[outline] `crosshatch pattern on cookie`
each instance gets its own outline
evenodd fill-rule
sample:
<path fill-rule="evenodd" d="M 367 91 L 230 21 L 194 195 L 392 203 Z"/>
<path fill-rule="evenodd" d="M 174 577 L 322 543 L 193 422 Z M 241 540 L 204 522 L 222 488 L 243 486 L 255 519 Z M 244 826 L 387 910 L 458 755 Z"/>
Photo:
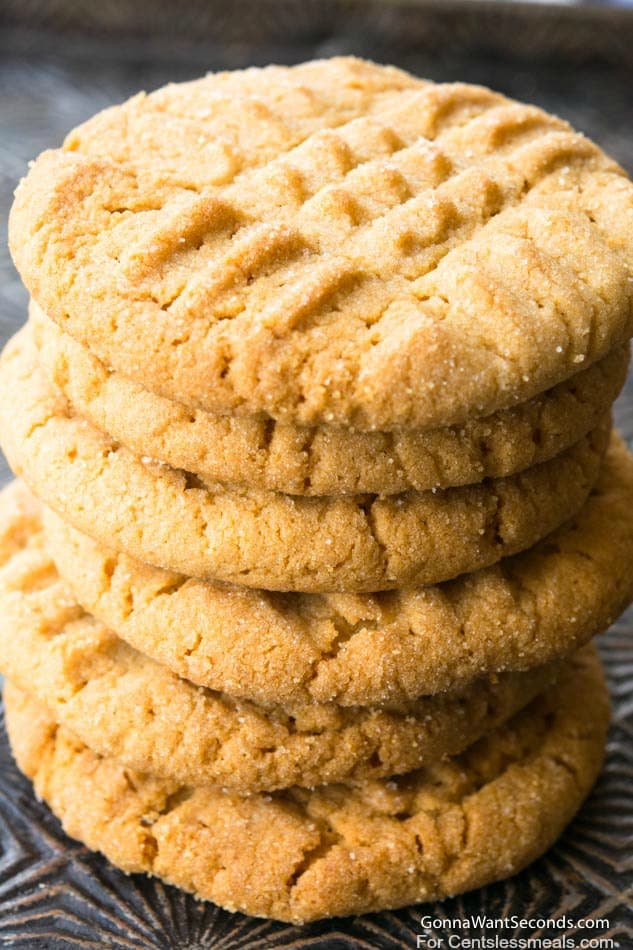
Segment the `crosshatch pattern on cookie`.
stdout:
<path fill-rule="evenodd" d="M 563 121 L 475 86 L 422 83 L 398 71 L 346 59 L 295 67 L 221 75 L 139 96 L 96 117 L 70 134 L 63 150 L 43 153 L 16 194 L 10 238 L 18 267 L 32 295 L 54 319 L 109 364 L 160 393 L 212 411 L 258 412 L 304 424 L 331 422 L 374 428 L 449 425 L 529 398 L 603 356 L 630 335 L 633 324 L 631 273 L 633 187 L 616 164 Z"/>

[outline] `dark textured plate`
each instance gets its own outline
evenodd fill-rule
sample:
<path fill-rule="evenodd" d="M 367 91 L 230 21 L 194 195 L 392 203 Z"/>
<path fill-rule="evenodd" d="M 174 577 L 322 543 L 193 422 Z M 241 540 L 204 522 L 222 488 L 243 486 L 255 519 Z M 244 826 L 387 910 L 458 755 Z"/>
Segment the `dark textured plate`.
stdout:
<path fill-rule="evenodd" d="M 532 9 L 517 19 L 507 3 L 498 15 L 485 3 L 444 4 L 435 16 L 429 2 L 410 7 L 309 0 L 261 3 L 257 28 L 239 32 L 247 3 L 223 3 L 223 17 L 212 17 L 219 3 L 194 2 L 176 22 L 166 0 L 158 2 L 154 33 L 151 18 L 126 20 L 131 4 L 118 0 L 90 5 L 89 36 L 78 36 L 80 0 L 5 2 L 0 11 L 7 18 L 0 34 L 0 211 L 7 212 L 13 189 L 28 160 L 44 147 L 58 144 L 65 131 L 100 108 L 142 89 L 198 75 L 209 69 L 272 61 L 287 62 L 348 51 L 392 62 L 432 78 L 482 82 L 555 111 L 599 141 L 631 170 L 633 166 L 633 117 L 630 62 L 631 20 L 612 21 L 593 9 L 589 19 L 572 11 Z M 484 913 L 489 917 L 606 919 L 609 926 L 598 931 L 509 926 L 499 937 L 574 936 L 577 947 L 589 933 L 608 947 L 633 949 L 633 610 L 602 640 L 601 647 L 611 682 L 615 713 L 606 769 L 580 815 L 549 854 L 513 880 L 437 905 L 296 928 L 232 915 L 143 877 L 127 877 L 68 838 L 14 767 L 4 739 L 0 742 L 0 945 L 20 950 L 104 947 L 157 950 L 254 950 L 258 948 L 413 948 L 428 945 L 419 921 L 423 912 L 436 917 L 440 926 L 431 933 L 449 948 L 448 937 L 495 935 L 478 923 L 463 929 L 451 922 Z M 24 320 L 26 296 L 5 253 L 0 253 L 0 343 Z M 633 383 L 618 405 L 618 425 L 633 440 Z M 540 60 L 536 68 L 522 56 L 527 49 Z M 30 15 L 37 17 L 38 33 L 28 29 Z M 530 35 L 519 36 L 529 16 Z M 41 31 L 45 25 L 57 29 L 54 36 Z M 0 484 L 9 475 L 0 467 Z M 146 36 L 138 41 L 139 22 Z"/>

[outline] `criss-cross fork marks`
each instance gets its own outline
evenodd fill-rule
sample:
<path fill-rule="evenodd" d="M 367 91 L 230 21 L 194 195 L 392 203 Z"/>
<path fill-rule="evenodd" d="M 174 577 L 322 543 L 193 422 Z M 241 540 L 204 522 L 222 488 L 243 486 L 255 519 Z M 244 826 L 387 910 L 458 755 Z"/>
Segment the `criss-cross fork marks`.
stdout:
<path fill-rule="evenodd" d="M 371 327 L 392 311 L 400 297 L 442 298 L 441 289 L 427 282 L 419 288 L 415 281 L 429 276 L 448 253 L 474 240 L 492 218 L 524 201 L 527 195 L 563 167 L 598 162 L 596 147 L 535 108 L 497 103 L 495 96 L 464 95 L 463 87 L 432 88 L 407 95 L 408 105 L 384 117 L 395 126 L 377 129 L 376 119 L 355 119 L 341 130 L 320 132 L 289 153 L 210 195 L 178 197 L 158 214 L 158 228 L 149 228 L 122 263 L 130 282 L 151 287 L 152 298 L 187 328 L 198 315 L 208 324 L 240 316 L 251 325 L 269 328 L 277 335 L 336 319 L 341 308 L 348 307 L 356 322 Z M 547 234 L 534 229 L 524 237 L 546 255 Z M 427 120 L 434 93 L 445 116 L 442 123 Z M 410 119 L 412 111 L 426 119 L 400 134 L 399 121 Z M 359 138 L 364 142 L 362 152 L 349 143 Z"/>
<path fill-rule="evenodd" d="M 41 158 L 19 193 L 14 214 L 16 259 L 34 296 L 63 325 L 109 363 L 159 393 L 211 411 L 267 412 L 274 418 L 308 424 L 331 422 L 386 429 L 459 423 L 466 409 L 484 414 L 556 384 L 581 362 L 597 360 L 628 334 L 631 317 L 627 228 L 612 221 L 615 195 L 622 220 L 633 205 L 633 193 L 618 167 L 562 121 L 474 86 L 423 83 L 381 68 L 337 63 L 315 70 L 262 74 L 262 87 L 254 95 L 252 75 L 231 80 L 211 76 L 194 87 L 175 88 L 110 111 L 73 133 L 64 150 Z M 232 155 L 230 170 L 203 160 L 206 148 Z M 328 93 L 328 69 L 348 78 Z M 461 400 L 446 380 L 461 371 Z M 107 133 L 113 141 L 110 158 L 105 158 L 102 142 Z M 55 271 L 50 287 L 40 276 Z M 190 142 L 194 125 L 200 141 Z"/>
<path fill-rule="evenodd" d="M 211 193 L 178 195 L 158 213 L 148 212 L 148 226 L 121 258 L 123 270 L 131 284 L 151 289 L 152 296 L 177 319 L 199 315 L 208 323 L 240 316 L 282 332 L 320 320 L 336 302 L 355 296 L 354 309 L 371 326 L 394 296 L 409 290 L 409 282 L 432 270 L 451 248 L 465 241 L 505 208 L 515 204 L 537 183 L 561 165 L 595 158 L 597 150 L 558 121 L 533 108 L 508 104 L 478 90 L 466 93 L 461 85 L 426 89 L 405 94 L 405 103 L 381 117 L 358 118 L 337 130 L 320 131 L 289 153 Z M 121 218 L 114 224 L 127 234 L 129 221 Z"/>

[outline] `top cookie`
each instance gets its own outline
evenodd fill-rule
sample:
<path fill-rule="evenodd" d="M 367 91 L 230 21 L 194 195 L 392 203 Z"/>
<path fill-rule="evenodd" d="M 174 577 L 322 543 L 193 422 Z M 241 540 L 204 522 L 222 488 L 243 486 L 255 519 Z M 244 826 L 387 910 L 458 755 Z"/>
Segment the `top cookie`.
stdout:
<path fill-rule="evenodd" d="M 35 299 L 57 322 L 111 366 L 158 393 L 213 412 L 258 413 L 301 425 L 332 423 L 383 429 L 453 425 L 531 397 L 602 357 L 633 332 L 633 186 L 614 162 L 562 121 L 475 86 L 427 84 L 397 70 L 352 59 L 335 59 L 298 66 L 220 74 L 136 97 L 95 117 L 69 135 L 63 148 L 42 154 L 18 190 L 11 218 L 11 244 L 16 264 Z"/>

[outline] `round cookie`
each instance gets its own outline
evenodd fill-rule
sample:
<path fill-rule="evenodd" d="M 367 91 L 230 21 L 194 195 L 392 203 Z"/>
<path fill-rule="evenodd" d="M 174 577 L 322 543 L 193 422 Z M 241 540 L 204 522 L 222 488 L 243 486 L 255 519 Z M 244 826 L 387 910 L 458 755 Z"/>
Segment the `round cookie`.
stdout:
<path fill-rule="evenodd" d="M 397 493 L 413 489 L 420 491 L 478 482 L 488 477 L 504 477 L 549 459 L 581 439 L 602 420 L 624 384 L 629 360 L 629 347 L 616 348 L 608 356 L 532 400 L 483 418 L 468 419 L 463 425 L 436 429 L 362 432 L 334 426 L 302 427 L 279 423 L 269 417 L 223 416 L 189 408 L 156 395 L 107 367 L 87 349 L 61 330 L 31 301 L 30 316 L 40 362 L 49 379 L 64 393 L 76 412 L 140 456 L 148 456 L 197 475 L 209 484 L 316 496 L 345 493 Z"/>
<path fill-rule="evenodd" d="M 59 570 L 80 603 L 138 649 L 196 683 L 263 703 L 335 702 L 342 705 L 409 702 L 419 696 L 461 688 L 477 676 L 524 670 L 560 659 L 608 627 L 633 599 L 633 460 L 620 439 L 614 436 L 595 490 L 575 518 L 532 549 L 483 570 L 437 586 L 371 595 L 313 595 L 275 594 L 217 585 L 158 570 L 102 546 L 71 528 L 50 512 L 45 512 L 48 546 Z"/>
<path fill-rule="evenodd" d="M 243 797 L 210 789 L 195 789 L 129 772 L 110 758 L 101 759 L 12 685 L 5 688 L 9 738 L 19 767 L 34 783 L 36 794 L 49 804 L 68 834 L 103 854 L 127 872 L 147 872 L 232 910 L 294 922 L 387 909 L 453 895 L 514 874 L 545 851 L 575 814 L 597 777 L 603 757 L 609 714 L 608 696 L 597 656 L 591 648 L 572 660 L 563 679 L 516 718 L 456 758 L 441 761 L 400 778 L 364 783 L 353 789 L 334 785 L 311 790 L 292 789 L 269 796 Z"/>
<path fill-rule="evenodd" d="M 620 167 L 562 120 L 477 86 L 421 82 L 401 71 L 352 59 L 334 59 L 291 67 L 218 74 L 135 97 L 100 114 L 70 133 L 62 148 L 41 154 L 17 190 L 10 221 L 10 243 L 16 266 L 33 297 L 53 319 L 109 365 L 160 394 L 212 412 L 259 413 L 303 425 L 331 423 L 381 429 L 452 425 L 529 399 L 604 356 L 633 333 L 633 186 Z"/>
<path fill-rule="evenodd" d="M 435 492 L 411 492 L 385 497 L 367 495 L 309 498 L 262 492 L 244 493 L 208 490 L 196 477 L 137 456 L 76 416 L 64 396 L 52 388 L 37 364 L 36 349 L 27 329 L 18 334 L 5 350 L 0 365 L 0 383 L 4 397 L 0 405 L 0 437 L 11 466 L 46 504 L 87 534 L 154 565 L 204 578 L 281 591 L 365 591 L 434 583 L 486 565 L 532 545 L 580 508 L 596 479 L 609 435 L 609 420 L 559 456 L 511 477 Z"/>
<path fill-rule="evenodd" d="M 22 521 L 32 522 L 36 503 L 24 496 L 28 491 L 18 483 L 5 491 L 0 504 L 0 536 L 8 556 L 0 567 L 0 670 L 14 683 L 46 706 L 56 718 L 100 754 L 110 756 L 137 770 L 195 785 L 215 784 L 251 793 L 297 785 L 312 786 L 334 781 L 349 781 L 406 772 L 440 756 L 459 752 L 522 708 L 555 679 L 561 665 L 553 664 L 530 672 L 476 680 L 460 692 L 422 699 L 397 711 L 327 704 L 265 709 L 217 692 L 200 689 L 130 647 L 76 604 L 68 587 L 60 580 L 45 546 L 41 525 L 25 538 Z M 11 550 L 11 539 L 22 539 Z"/>

